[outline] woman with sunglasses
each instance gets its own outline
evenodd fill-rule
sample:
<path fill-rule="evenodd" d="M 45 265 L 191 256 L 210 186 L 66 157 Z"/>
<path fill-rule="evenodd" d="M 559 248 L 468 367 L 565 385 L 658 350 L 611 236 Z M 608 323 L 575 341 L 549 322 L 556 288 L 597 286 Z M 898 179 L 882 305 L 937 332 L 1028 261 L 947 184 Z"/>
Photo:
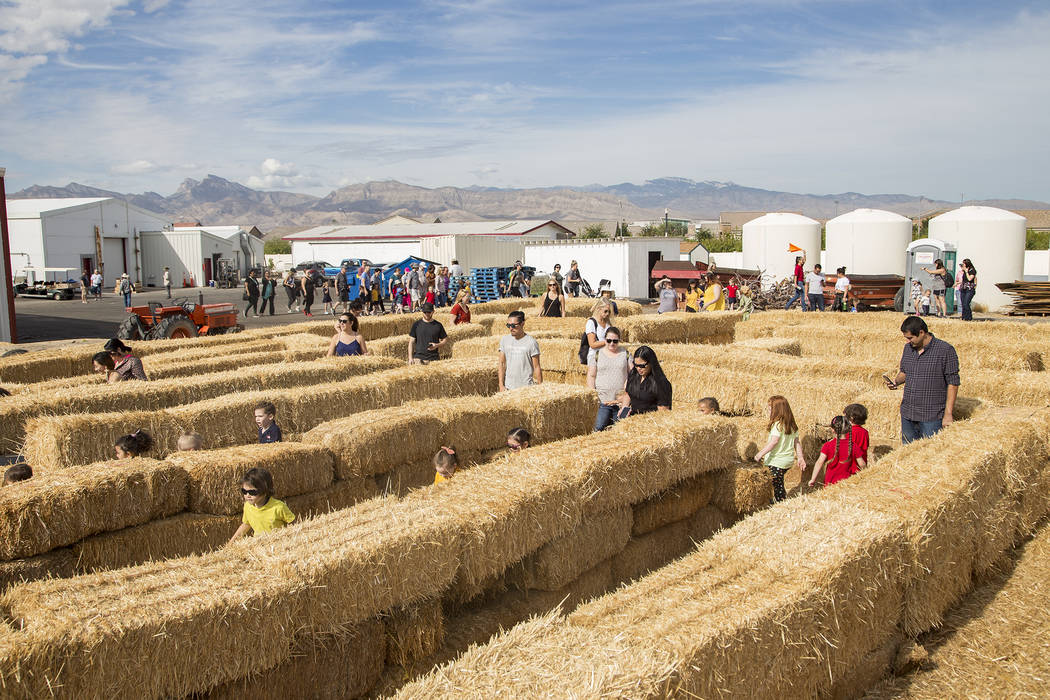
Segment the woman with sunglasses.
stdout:
<path fill-rule="evenodd" d="M 605 346 L 604 340 L 611 323 L 612 307 L 608 300 L 600 299 L 593 304 L 591 316 L 585 324 L 585 335 L 588 348 L 587 357 L 587 365 L 592 364 L 597 351 Z"/>
<path fill-rule="evenodd" d="M 359 323 L 357 317 L 353 314 L 348 312 L 340 315 L 336 323 L 336 332 L 332 338 L 328 349 L 327 356 L 337 356 L 342 357 L 368 354 L 364 337 L 359 331 Z"/>
<path fill-rule="evenodd" d="M 542 317 L 565 317 L 565 308 L 564 297 L 560 285 L 553 276 L 548 280 L 547 287 L 547 291 L 542 298 L 542 309 L 540 315 Z"/>
<path fill-rule="evenodd" d="M 670 411 L 672 401 L 672 387 L 663 372 L 655 352 L 648 346 L 640 346 L 634 353 L 632 366 L 625 387 L 629 400 L 630 414 L 637 414 L 655 411 Z"/>
<path fill-rule="evenodd" d="M 620 345 L 620 330 L 613 326 L 609 326 L 605 334 L 605 346 L 595 353 L 595 362 L 588 366 L 587 386 L 598 393 L 599 404 L 593 430 L 597 432 L 605 429 L 614 422 L 621 407 L 617 400 L 617 395 L 624 390 L 629 375 L 631 359 L 629 354 Z"/>

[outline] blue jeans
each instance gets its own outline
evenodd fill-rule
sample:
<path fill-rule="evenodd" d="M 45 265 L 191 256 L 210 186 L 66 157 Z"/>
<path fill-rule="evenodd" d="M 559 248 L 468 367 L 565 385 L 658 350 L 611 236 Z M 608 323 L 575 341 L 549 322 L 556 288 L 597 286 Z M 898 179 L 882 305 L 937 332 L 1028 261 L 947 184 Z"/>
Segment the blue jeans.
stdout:
<path fill-rule="evenodd" d="M 962 320 L 973 321 L 971 304 L 975 294 L 975 290 L 959 290 L 958 294 L 961 306 L 961 316 Z"/>
<path fill-rule="evenodd" d="M 809 309 L 812 311 L 824 311 L 825 307 L 823 293 L 819 294 L 808 294 L 809 302 Z"/>
<path fill-rule="evenodd" d="M 620 409 L 619 404 L 601 404 L 600 402 L 598 409 L 594 425 L 594 432 L 599 432 L 614 424 L 617 420 L 617 415 Z"/>
<path fill-rule="evenodd" d="M 131 293 L 129 292 L 124 294 L 123 293 L 125 307 L 130 307 L 131 305 Z"/>
<path fill-rule="evenodd" d="M 530 298 L 531 294 L 529 287 L 524 284 L 519 284 L 519 291 L 521 298 Z"/>
<path fill-rule="evenodd" d="M 906 445 L 915 440 L 932 437 L 943 428 L 942 419 L 938 419 L 930 421 L 915 421 L 901 417 L 901 426 L 902 444 Z"/>
<path fill-rule="evenodd" d="M 800 285 L 796 285 L 794 294 L 785 307 L 785 310 L 789 310 L 794 304 L 797 299 L 803 312 L 807 309 L 804 291 L 804 287 Z"/>

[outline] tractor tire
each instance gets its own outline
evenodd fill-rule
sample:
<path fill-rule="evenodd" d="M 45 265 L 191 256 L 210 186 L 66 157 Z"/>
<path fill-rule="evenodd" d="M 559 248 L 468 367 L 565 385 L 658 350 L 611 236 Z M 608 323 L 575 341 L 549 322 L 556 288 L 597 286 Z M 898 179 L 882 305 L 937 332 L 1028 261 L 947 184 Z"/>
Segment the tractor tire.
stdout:
<path fill-rule="evenodd" d="M 144 329 L 141 320 L 135 315 L 130 315 L 121 322 L 117 332 L 117 338 L 123 340 L 139 340 L 144 339 Z"/>
<path fill-rule="evenodd" d="M 895 295 L 894 300 L 894 310 L 899 313 L 903 313 L 905 306 L 905 290 L 902 286 Z"/>
<path fill-rule="evenodd" d="M 198 334 L 196 325 L 186 317 L 176 316 L 161 320 L 154 329 L 153 336 L 156 339 L 173 338 L 196 338 Z"/>

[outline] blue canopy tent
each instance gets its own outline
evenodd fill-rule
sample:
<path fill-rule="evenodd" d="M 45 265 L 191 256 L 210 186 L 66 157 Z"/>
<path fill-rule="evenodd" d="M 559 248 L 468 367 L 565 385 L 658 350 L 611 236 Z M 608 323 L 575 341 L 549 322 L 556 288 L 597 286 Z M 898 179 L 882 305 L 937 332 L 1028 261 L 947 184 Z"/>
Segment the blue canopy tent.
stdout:
<path fill-rule="evenodd" d="M 419 263 L 421 270 L 425 267 L 428 269 L 432 267 L 440 267 L 439 263 L 415 256 L 410 256 L 397 263 L 382 264 L 382 273 L 383 287 L 382 291 L 384 298 L 389 298 L 389 283 L 391 278 L 396 274 L 399 276 L 403 274 L 406 267 L 410 267 L 412 263 Z"/>

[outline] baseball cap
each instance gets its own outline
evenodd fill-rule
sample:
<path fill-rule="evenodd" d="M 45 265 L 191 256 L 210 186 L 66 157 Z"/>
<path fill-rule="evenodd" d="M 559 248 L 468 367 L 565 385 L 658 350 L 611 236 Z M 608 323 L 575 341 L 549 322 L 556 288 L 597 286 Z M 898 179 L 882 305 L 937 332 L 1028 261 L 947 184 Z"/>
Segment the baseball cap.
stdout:
<path fill-rule="evenodd" d="M 420 305 L 420 310 L 424 313 L 430 313 L 434 312 L 434 305 L 428 302 L 424 302 L 424 303 Z"/>

